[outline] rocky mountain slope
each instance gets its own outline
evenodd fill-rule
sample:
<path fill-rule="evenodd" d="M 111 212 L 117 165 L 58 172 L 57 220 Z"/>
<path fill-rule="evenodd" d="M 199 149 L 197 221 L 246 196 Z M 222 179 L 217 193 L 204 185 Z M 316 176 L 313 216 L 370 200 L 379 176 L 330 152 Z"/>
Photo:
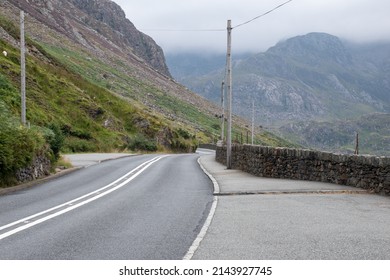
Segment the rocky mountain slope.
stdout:
<path fill-rule="evenodd" d="M 390 112 L 390 44 L 359 45 L 345 42 L 334 36 L 322 33 L 311 33 L 304 36 L 295 37 L 279 43 L 265 52 L 253 55 L 245 59 L 233 60 L 233 88 L 235 113 L 250 119 L 252 99 L 256 106 L 256 120 L 261 126 L 277 128 L 284 125 L 299 122 L 330 122 L 351 119 L 357 119 L 367 114 Z M 218 101 L 220 97 L 220 87 L 223 77 L 224 69 L 214 70 L 210 73 L 198 76 L 177 77 L 180 81 L 191 89 L 211 100 Z M 308 144 L 312 147 L 324 147 L 319 144 L 313 146 L 311 141 L 307 141 L 306 136 L 297 131 L 297 140 L 302 144 Z"/>
<path fill-rule="evenodd" d="M 257 108 L 257 117 L 266 123 L 276 125 L 292 121 L 305 119 L 310 120 L 328 120 L 356 116 L 372 112 L 387 112 L 390 108 L 390 99 L 389 68 L 390 58 L 389 45 L 379 46 L 373 46 L 383 52 L 375 52 L 375 58 L 369 55 L 369 51 L 363 47 L 344 44 L 339 38 L 328 34 L 320 33 L 312 33 L 307 35 L 289 39 L 276 45 L 264 53 L 257 54 L 247 58 L 235 61 L 233 69 L 233 88 L 237 104 L 236 109 L 240 115 L 248 116 L 248 108 L 254 98 Z M 190 77 L 185 79 L 177 78 L 191 89 L 211 100 L 218 100 L 220 91 L 220 84 L 223 74 L 222 70 L 198 77 Z"/>
<path fill-rule="evenodd" d="M 134 54 L 155 69 L 168 76 L 170 75 L 165 63 L 165 59 L 162 49 L 148 36 L 138 31 L 132 23 L 126 18 L 123 10 L 115 3 L 109 0 L 50 0 L 46 1 L 32 0 L 11 0 L 8 1 L 20 9 L 24 10 L 30 17 L 35 19 L 44 24 L 51 29 L 61 34 L 91 50 L 97 52 L 107 49 L 119 53 L 124 56 L 131 56 Z"/>

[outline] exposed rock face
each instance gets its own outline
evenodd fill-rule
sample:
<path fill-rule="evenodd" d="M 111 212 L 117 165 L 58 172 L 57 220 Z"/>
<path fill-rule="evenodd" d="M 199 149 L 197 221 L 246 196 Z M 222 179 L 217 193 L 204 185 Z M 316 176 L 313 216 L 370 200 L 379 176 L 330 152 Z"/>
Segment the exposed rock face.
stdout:
<path fill-rule="evenodd" d="M 126 17 L 124 12 L 119 5 L 110 0 L 48 0 L 44 1 L 36 0 L 10 0 L 10 2 L 46 25 L 91 49 L 95 49 L 96 52 L 103 52 L 105 47 L 117 52 L 121 52 L 125 55 L 135 55 L 153 68 L 166 76 L 171 77 L 165 62 L 164 54 L 161 48 L 155 43 L 153 39 L 139 31 L 135 27 Z M 98 48 L 99 44 L 103 48 Z"/>
<path fill-rule="evenodd" d="M 16 178 L 19 183 L 23 183 L 35 180 L 46 176 L 50 174 L 51 164 L 51 162 L 46 156 L 42 155 L 37 155 L 29 166 L 21 169 L 16 172 Z"/>
<path fill-rule="evenodd" d="M 124 12 L 119 5 L 109 0 L 68 0 L 81 10 L 97 21 L 106 24 L 120 34 L 108 34 L 103 29 L 102 34 L 111 38 L 117 45 L 125 47 L 130 46 L 138 56 L 142 58 L 157 70 L 166 75 L 170 76 L 168 69 L 165 62 L 165 58 L 162 49 L 155 42 L 152 38 L 138 31 L 135 27 L 126 17 Z"/>

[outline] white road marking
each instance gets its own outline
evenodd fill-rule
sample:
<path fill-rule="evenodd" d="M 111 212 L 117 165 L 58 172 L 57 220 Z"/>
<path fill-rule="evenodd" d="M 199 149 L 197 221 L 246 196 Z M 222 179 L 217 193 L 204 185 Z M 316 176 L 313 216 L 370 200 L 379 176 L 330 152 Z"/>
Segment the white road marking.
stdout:
<path fill-rule="evenodd" d="M 213 150 L 199 148 L 196 150 L 196 154 L 197 153 L 201 155 L 210 155 L 215 154 L 215 151 Z"/>
<path fill-rule="evenodd" d="M 163 158 L 167 156 L 162 156 L 156 157 L 140 165 L 129 172 L 120 178 L 113 182 L 97 190 L 87 194 L 75 199 L 54 207 L 30 216 L 0 227 L 0 231 L 15 226 L 19 224 L 24 224 L 0 235 L 0 240 L 39 224 L 56 217 L 78 208 L 89 203 L 107 195 L 112 192 L 116 191 L 134 179 L 153 164 Z M 32 222 L 28 221 L 30 220 L 54 211 L 60 208 L 66 207 L 67 206 L 71 206 L 36 220 Z M 79 202 L 77 202 L 90 196 L 94 197 Z M 124 179 L 127 179 L 121 183 L 117 184 L 119 182 Z M 125 178 L 132 174 L 133 174 L 130 178 Z M 111 188 L 109 187 L 115 186 L 115 187 Z"/>
<path fill-rule="evenodd" d="M 204 238 L 209 228 L 215 213 L 218 202 L 218 196 L 214 196 L 213 203 L 211 207 L 210 212 L 201 230 L 184 257 L 183 260 L 191 260 L 197 249 L 199 248 L 200 244 Z M 199 157 L 198 162 L 200 166 L 205 173 L 211 180 L 213 182 L 214 190 L 214 194 L 218 194 L 220 192 L 220 188 L 218 183 L 214 177 L 205 169 L 201 163 Z"/>

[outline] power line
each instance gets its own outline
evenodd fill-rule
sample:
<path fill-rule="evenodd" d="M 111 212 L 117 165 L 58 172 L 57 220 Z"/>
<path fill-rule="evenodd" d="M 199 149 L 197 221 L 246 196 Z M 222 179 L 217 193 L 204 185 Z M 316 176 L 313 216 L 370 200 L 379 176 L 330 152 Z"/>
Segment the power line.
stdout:
<path fill-rule="evenodd" d="M 223 32 L 221 31 L 225 32 L 227 30 L 225 29 L 139 29 L 142 31 L 150 31 L 167 32 Z"/>
<path fill-rule="evenodd" d="M 224 32 L 227 30 L 225 29 L 140 29 L 140 31 L 147 32 L 145 31 L 160 32 Z M 234 29 L 240 27 L 249 23 L 256 20 L 257 19 L 269 14 L 287 4 L 293 1 L 294 0 L 289 0 L 266 12 L 252 19 L 240 24 L 233 27 L 231 28 Z"/>
<path fill-rule="evenodd" d="M 288 0 L 290 1 L 287 1 L 268 11 L 263 14 L 260 15 L 252 19 L 240 24 L 233 27 L 233 28 L 237 28 L 247 24 L 251 22 L 256 20 L 257 19 L 265 16 L 287 4 L 290 2 L 294 1 L 292 0 Z"/>

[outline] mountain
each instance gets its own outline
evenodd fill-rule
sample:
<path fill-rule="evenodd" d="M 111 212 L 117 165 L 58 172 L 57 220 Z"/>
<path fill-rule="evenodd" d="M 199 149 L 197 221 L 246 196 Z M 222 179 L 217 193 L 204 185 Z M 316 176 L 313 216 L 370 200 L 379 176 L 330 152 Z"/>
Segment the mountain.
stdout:
<path fill-rule="evenodd" d="M 236 113 L 249 118 L 248 108 L 254 98 L 257 108 L 257 118 L 270 125 L 277 125 L 292 121 L 307 120 L 329 120 L 361 115 L 372 112 L 387 112 L 390 108 L 390 85 L 388 81 L 389 74 L 388 65 L 390 58 L 389 52 L 376 53 L 377 58 L 372 60 L 360 56 L 358 48 L 349 48 L 337 37 L 322 33 L 311 33 L 307 35 L 295 37 L 279 43 L 265 52 L 242 59 L 233 62 L 233 89 L 236 102 Z M 218 100 L 220 93 L 220 85 L 224 69 L 220 71 L 179 80 L 193 90 L 211 100 Z"/>
<path fill-rule="evenodd" d="M 318 122 L 331 124 L 335 121 L 356 120 L 365 115 L 376 113 L 390 113 L 390 44 L 372 44 L 362 45 L 345 42 L 334 36 L 324 33 L 312 33 L 302 36 L 298 36 L 281 42 L 264 52 L 235 60 L 233 55 L 233 99 L 235 114 L 251 119 L 252 100 L 255 100 L 257 122 L 264 127 L 271 127 L 280 132 L 279 127 L 300 122 Z M 190 89 L 215 102 L 219 102 L 221 82 L 224 76 L 224 67 L 199 76 L 190 76 L 177 78 Z M 306 135 L 301 135 L 299 143 L 305 145 L 311 143 L 303 139 Z"/>
<path fill-rule="evenodd" d="M 122 9 L 110 0 L 49 0 L 45 1 L 29 0 L 0 1 L 0 48 L 9 54 L 0 56 L 0 104 L 5 113 L 2 122 L 16 123 L 21 108 L 19 94 L 20 83 L 19 16 L 20 8 L 26 12 L 25 27 L 27 39 L 27 118 L 32 127 L 37 127 L 45 132 L 51 128 L 62 133 L 65 138 L 62 150 L 69 152 L 106 151 L 127 149 L 131 150 L 192 151 L 199 142 L 209 142 L 217 139 L 220 132 L 219 108 L 205 99 L 187 89 L 173 80 L 166 65 L 163 51 L 150 37 L 138 31 L 126 17 Z M 247 122 L 236 117 L 234 129 L 238 132 L 246 130 Z M 268 135 L 264 142 L 280 143 L 281 139 Z"/>

